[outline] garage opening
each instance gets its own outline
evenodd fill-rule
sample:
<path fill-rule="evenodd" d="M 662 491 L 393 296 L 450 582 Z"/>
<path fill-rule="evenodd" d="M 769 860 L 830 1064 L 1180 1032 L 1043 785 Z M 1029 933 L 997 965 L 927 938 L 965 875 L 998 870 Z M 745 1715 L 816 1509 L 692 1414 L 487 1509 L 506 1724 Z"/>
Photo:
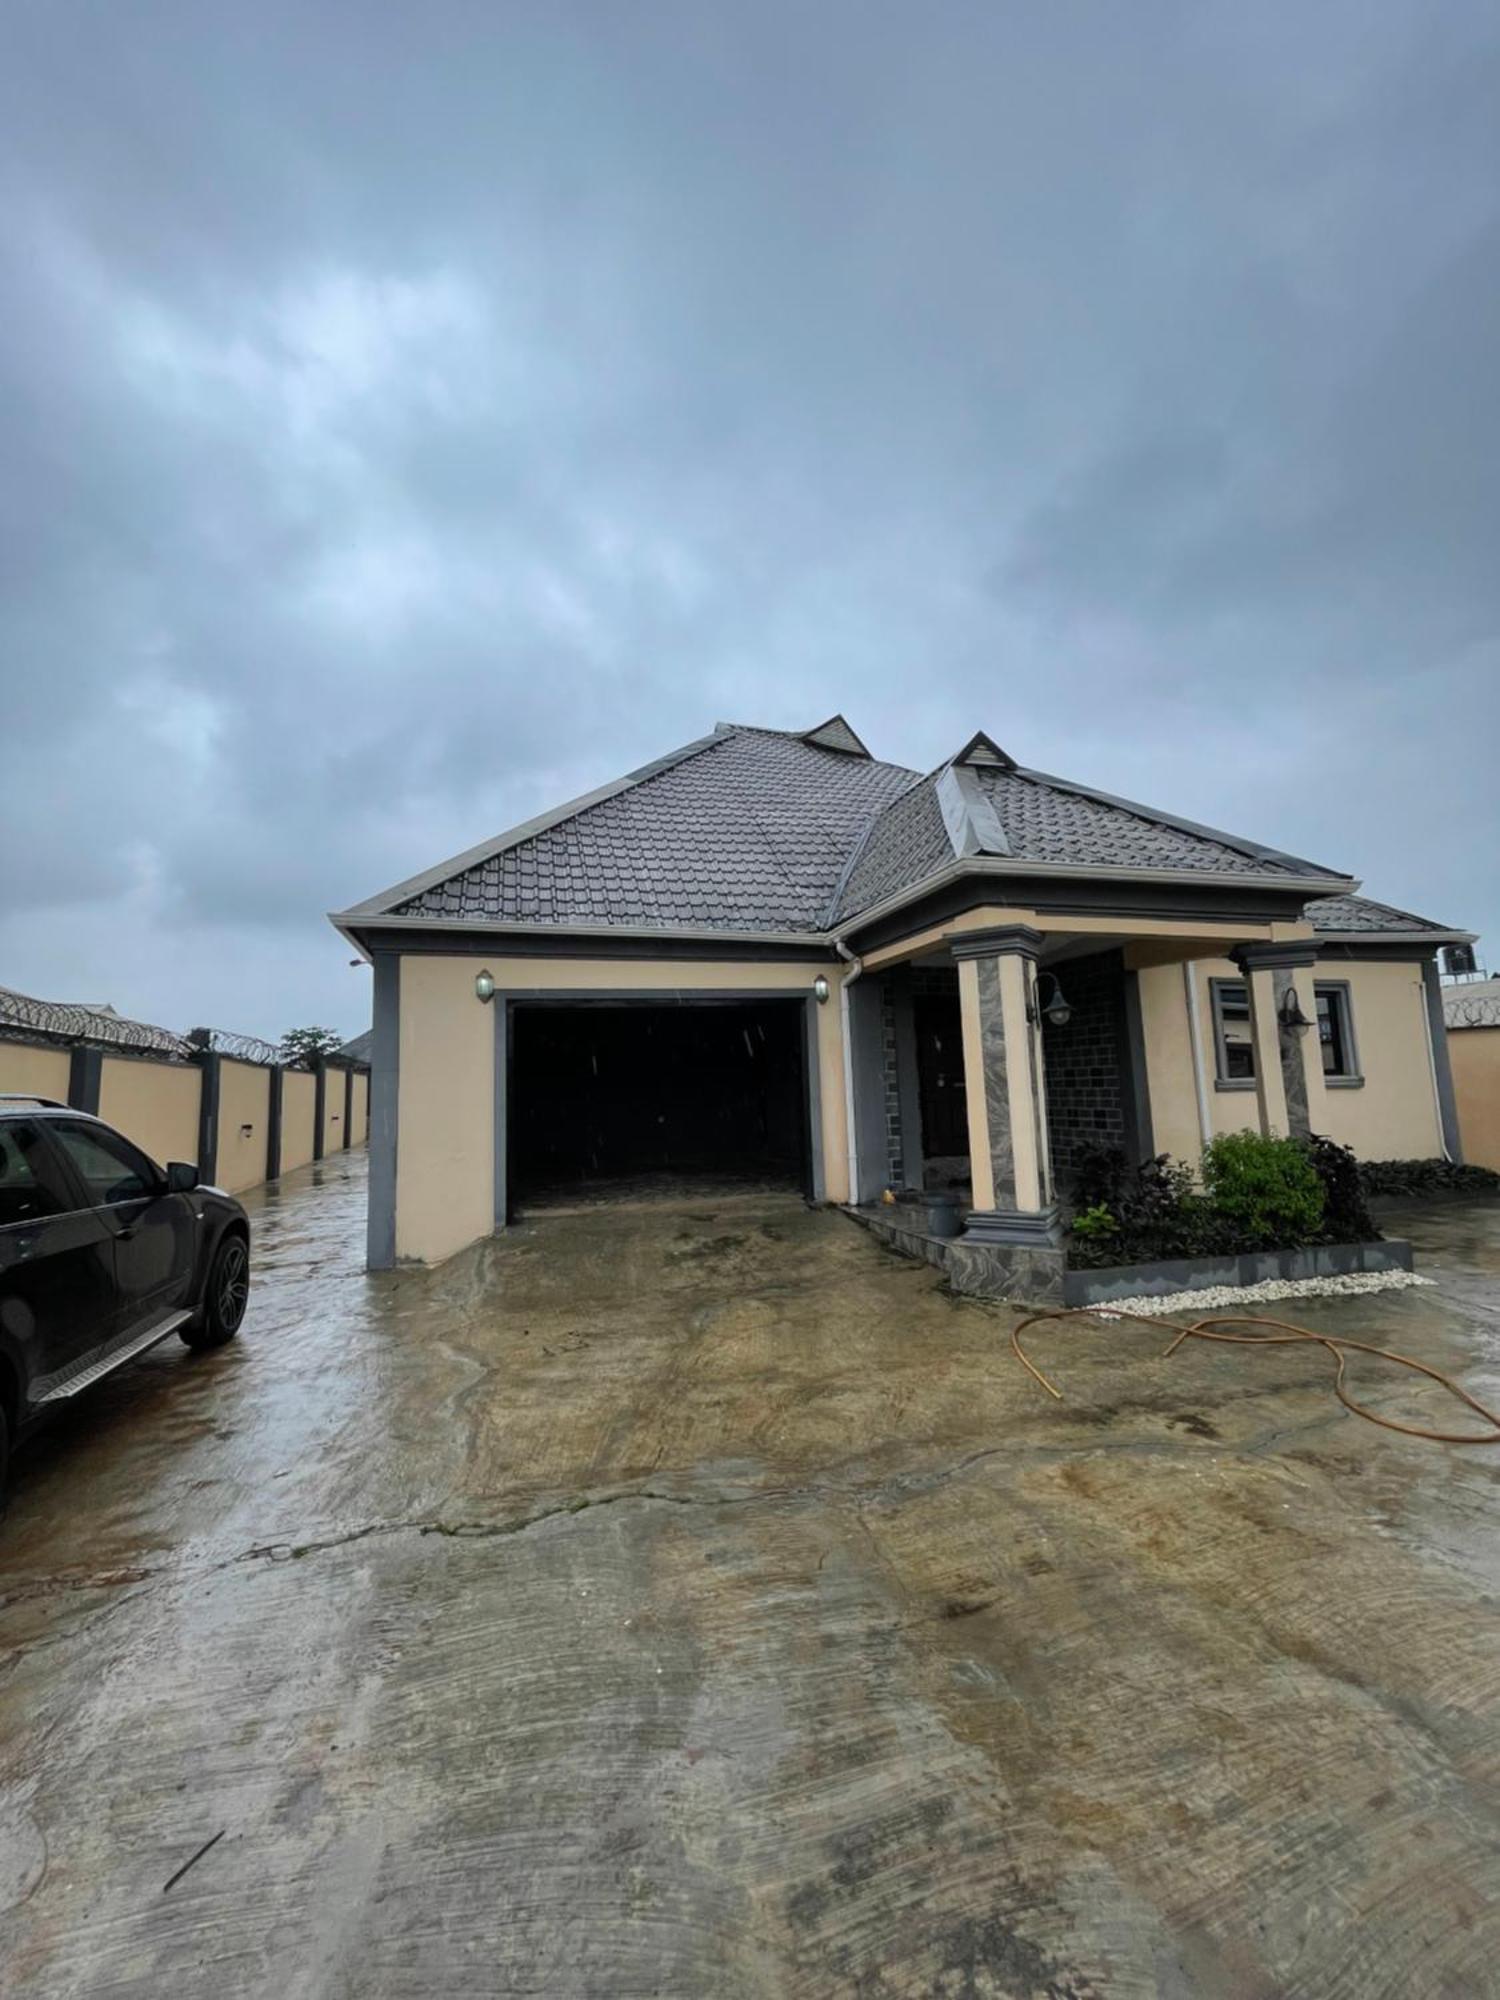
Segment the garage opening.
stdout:
<path fill-rule="evenodd" d="M 693 1186 L 777 1186 L 812 1192 L 801 999 L 721 1002 L 696 1000 L 679 1003 L 513 1003 L 508 1077 L 510 1212 L 584 1198 L 603 1198 Z"/>

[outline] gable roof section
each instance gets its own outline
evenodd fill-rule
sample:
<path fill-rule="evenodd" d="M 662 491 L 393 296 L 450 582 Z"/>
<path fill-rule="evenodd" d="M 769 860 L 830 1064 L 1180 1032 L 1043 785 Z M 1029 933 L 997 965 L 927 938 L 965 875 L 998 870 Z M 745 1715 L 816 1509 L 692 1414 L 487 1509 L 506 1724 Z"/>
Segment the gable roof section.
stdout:
<path fill-rule="evenodd" d="M 911 785 L 917 774 L 861 756 L 815 746 L 790 733 L 722 725 L 714 734 L 620 784 L 590 795 L 563 816 L 549 816 L 401 889 L 348 915 L 357 925 L 358 915 L 510 925 L 750 932 L 816 933 L 852 847 L 878 809 Z"/>
<path fill-rule="evenodd" d="M 800 740 L 814 746 L 866 758 L 871 754 L 842 715 L 837 714 L 815 728 L 803 733 Z"/>

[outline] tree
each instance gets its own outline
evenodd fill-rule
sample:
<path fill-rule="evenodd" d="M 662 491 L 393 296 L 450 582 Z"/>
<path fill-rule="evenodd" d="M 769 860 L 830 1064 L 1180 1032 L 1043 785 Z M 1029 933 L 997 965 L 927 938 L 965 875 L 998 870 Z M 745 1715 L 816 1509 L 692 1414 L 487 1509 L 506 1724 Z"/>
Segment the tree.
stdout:
<path fill-rule="evenodd" d="M 310 1026 L 295 1028 L 286 1032 L 281 1039 L 279 1054 L 284 1065 L 301 1069 L 312 1069 L 319 1059 L 336 1053 L 342 1045 L 342 1040 L 337 1032 L 325 1027 Z"/>

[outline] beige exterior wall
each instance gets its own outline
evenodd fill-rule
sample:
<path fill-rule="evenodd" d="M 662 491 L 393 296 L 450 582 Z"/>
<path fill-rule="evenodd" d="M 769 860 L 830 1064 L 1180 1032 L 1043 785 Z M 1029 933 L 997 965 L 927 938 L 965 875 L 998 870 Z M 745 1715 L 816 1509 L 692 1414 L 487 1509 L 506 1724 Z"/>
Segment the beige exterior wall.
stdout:
<path fill-rule="evenodd" d="M 327 1157 L 345 1147 L 344 1111 L 345 1071 L 331 1068 L 326 1072 L 323 1117 L 322 1156 Z"/>
<path fill-rule="evenodd" d="M 366 1144 L 369 1134 L 369 1078 L 367 1072 L 356 1072 L 353 1082 L 351 1145 Z"/>
<path fill-rule="evenodd" d="M 1454 1084 L 1464 1158 L 1467 1162 L 1500 1171 L 1500 1026 L 1448 1030 L 1447 1043 Z"/>
<path fill-rule="evenodd" d="M 196 1066 L 108 1056 L 102 1061 L 99 1116 L 124 1134 L 160 1165 L 173 1161 L 196 1162 L 198 1157 L 201 1074 Z"/>
<path fill-rule="evenodd" d="M 1443 1150 L 1427 1037 L 1425 996 L 1420 962 L 1327 962 L 1294 977 L 1305 1012 L 1312 1016 L 1312 980 L 1348 981 L 1355 1041 L 1364 1085 L 1322 1088 L 1316 1078 L 1309 1083 L 1309 1106 L 1315 1128 L 1367 1159 L 1439 1157 Z M 1199 1098 L 1194 1079 L 1192 1028 L 1181 966 L 1143 967 L 1139 987 L 1155 1148 L 1195 1163 L 1201 1150 Z M 1202 1057 L 1203 1092 L 1210 1134 L 1261 1127 L 1257 1091 L 1217 1089 L 1210 980 L 1242 977 L 1228 958 L 1194 961 L 1191 972 Z M 1278 1070 L 1272 1097 L 1273 1129 L 1285 1130 L 1285 1115 Z M 1306 1051 L 1316 1060 L 1316 1045 Z"/>
<path fill-rule="evenodd" d="M 62 1103 L 67 1102 L 70 1071 L 69 1050 L 35 1047 L 0 1040 L 0 1093 L 15 1093 L 46 1097 Z"/>
<path fill-rule="evenodd" d="M 280 1171 L 283 1175 L 309 1163 L 314 1158 L 315 1078 L 311 1072 L 288 1070 L 283 1076 Z"/>
<path fill-rule="evenodd" d="M 215 1184 L 233 1193 L 258 1184 L 265 1178 L 271 1073 L 267 1068 L 224 1058 L 219 1068 L 219 1107 L 216 1157 L 211 1177 Z"/>
<path fill-rule="evenodd" d="M 821 1129 L 826 1190 L 830 1201 L 848 1199 L 848 1166 L 840 996 L 841 964 L 537 959 L 446 957 L 414 954 L 401 959 L 396 1214 L 396 1257 L 436 1262 L 493 1230 L 494 1009 L 476 1000 L 473 978 L 481 968 L 491 971 L 498 992 L 674 992 L 696 989 L 719 992 L 785 990 L 789 996 L 807 995 L 821 970 L 833 989 L 829 1002 L 817 1009 Z"/>

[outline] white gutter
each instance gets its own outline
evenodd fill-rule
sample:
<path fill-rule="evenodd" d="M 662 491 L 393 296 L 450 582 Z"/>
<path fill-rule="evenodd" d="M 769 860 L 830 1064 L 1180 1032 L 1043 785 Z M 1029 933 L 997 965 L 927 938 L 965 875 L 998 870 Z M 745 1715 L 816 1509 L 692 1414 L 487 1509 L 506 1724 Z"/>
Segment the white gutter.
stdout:
<path fill-rule="evenodd" d="M 1208 1097 L 1196 980 L 1194 970 L 1195 960 L 1182 961 L 1182 968 L 1201 1145 L 1207 1147 L 1212 1137 L 1212 1128 Z"/>
<path fill-rule="evenodd" d="M 852 1206 L 859 1202 L 858 1154 L 855 1112 L 852 1042 L 850 1016 L 849 989 L 861 976 L 864 970 L 863 961 L 838 940 L 834 940 L 834 949 L 850 968 L 841 982 L 840 995 L 849 1190 L 848 1197 Z"/>

